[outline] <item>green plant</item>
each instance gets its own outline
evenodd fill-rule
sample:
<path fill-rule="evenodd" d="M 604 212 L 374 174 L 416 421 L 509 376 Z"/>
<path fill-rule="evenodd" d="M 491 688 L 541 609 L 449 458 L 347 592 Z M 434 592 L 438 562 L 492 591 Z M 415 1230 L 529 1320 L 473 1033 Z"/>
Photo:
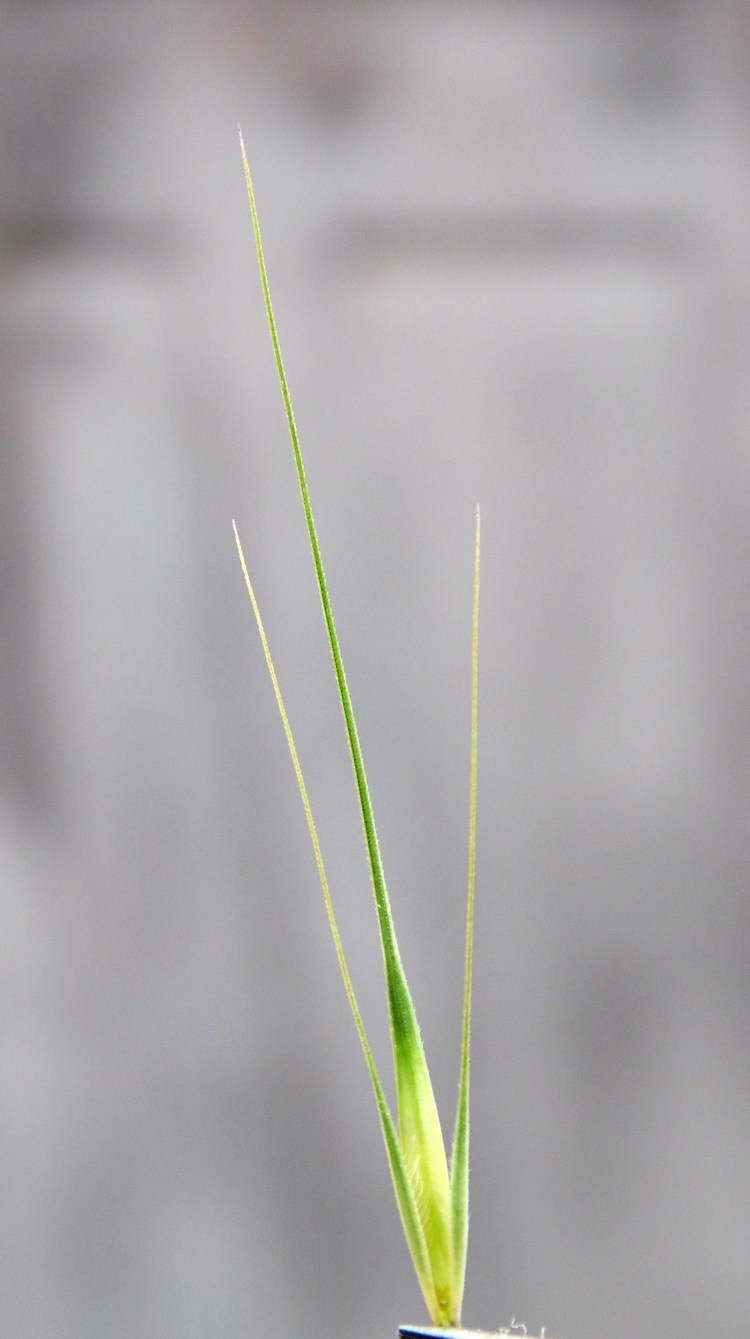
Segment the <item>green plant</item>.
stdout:
<path fill-rule="evenodd" d="M 470 780 L 468 882 L 462 1034 L 458 1098 L 450 1170 L 432 1086 L 416 1016 L 398 948 L 359 739 L 333 617 L 309 495 L 302 455 L 272 306 L 252 181 L 242 136 L 240 140 L 266 314 L 287 419 L 314 566 L 356 782 L 384 961 L 396 1087 L 398 1124 L 394 1122 L 374 1060 L 348 970 L 331 899 L 323 857 L 292 732 L 236 525 L 234 531 L 242 568 L 291 756 L 312 842 L 330 927 L 346 992 L 371 1079 L 402 1224 L 422 1291 L 433 1323 L 444 1326 L 459 1326 L 464 1286 L 468 1225 L 469 1077 L 476 831 L 478 632 L 480 553 L 479 509 L 476 516 L 472 637 Z"/>

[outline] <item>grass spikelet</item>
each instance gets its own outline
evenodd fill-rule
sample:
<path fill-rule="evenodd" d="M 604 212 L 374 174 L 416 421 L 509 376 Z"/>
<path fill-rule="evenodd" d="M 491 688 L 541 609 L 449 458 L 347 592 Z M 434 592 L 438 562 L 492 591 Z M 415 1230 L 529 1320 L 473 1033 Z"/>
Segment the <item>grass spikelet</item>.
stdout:
<path fill-rule="evenodd" d="M 439 1326 L 459 1326 L 464 1284 L 468 1222 L 469 1066 L 476 831 L 478 610 L 480 554 L 479 512 L 476 529 L 472 637 L 472 675 L 469 861 L 462 1038 L 458 1098 L 450 1174 L 438 1112 L 417 1019 L 399 951 L 355 717 L 336 630 L 270 293 L 254 193 L 245 147 L 239 135 L 265 309 L 288 426 L 312 557 L 355 779 L 383 955 L 397 1097 L 397 1125 L 393 1119 L 374 1060 L 351 981 L 337 925 L 318 836 L 299 759 L 266 635 L 236 526 L 234 530 L 241 565 L 287 741 L 307 821 L 340 971 L 372 1084 L 398 1207 L 413 1263 L 432 1321 Z"/>

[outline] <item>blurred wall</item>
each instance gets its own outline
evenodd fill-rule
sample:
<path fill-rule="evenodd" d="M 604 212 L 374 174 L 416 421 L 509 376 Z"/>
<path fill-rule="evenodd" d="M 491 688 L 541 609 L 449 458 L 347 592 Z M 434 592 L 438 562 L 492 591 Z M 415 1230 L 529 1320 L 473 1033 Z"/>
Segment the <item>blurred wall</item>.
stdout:
<path fill-rule="evenodd" d="M 0 5 L 0 543 L 0 1332 L 9 1339 L 208 1339 L 268 1334 L 380 1339 L 423 1311 L 400 1236 L 366 1076 L 338 978 L 297 793 L 233 548 L 230 517 L 237 516 L 295 725 L 358 989 L 384 1065 L 389 1061 L 379 954 L 351 781 L 263 316 L 235 129 L 242 122 L 256 180 L 271 279 L 402 942 L 447 1125 L 452 1119 L 458 1048 L 468 766 L 469 617 L 474 503 L 481 501 L 484 535 L 472 1230 L 465 1321 L 491 1327 L 517 1320 L 574 1339 L 745 1332 L 750 1325 L 750 913 L 747 890 L 750 710 L 748 284 L 750 19 L 740 0 L 278 0 L 3 1 Z"/>

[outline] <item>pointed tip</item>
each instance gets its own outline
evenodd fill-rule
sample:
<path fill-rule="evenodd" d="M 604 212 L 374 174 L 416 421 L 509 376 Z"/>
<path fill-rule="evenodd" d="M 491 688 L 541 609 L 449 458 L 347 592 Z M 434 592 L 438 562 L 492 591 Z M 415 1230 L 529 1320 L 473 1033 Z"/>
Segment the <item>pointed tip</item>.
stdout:
<path fill-rule="evenodd" d="M 249 169 L 248 158 L 243 133 L 239 122 L 237 127 L 241 154 L 247 177 L 249 177 Z"/>
<path fill-rule="evenodd" d="M 240 560 L 244 570 L 246 566 L 245 561 L 244 553 L 236 521 L 233 517 L 232 522 L 232 526 L 236 548 L 240 558 Z M 246 578 L 249 583 L 249 579 L 246 573 Z"/>

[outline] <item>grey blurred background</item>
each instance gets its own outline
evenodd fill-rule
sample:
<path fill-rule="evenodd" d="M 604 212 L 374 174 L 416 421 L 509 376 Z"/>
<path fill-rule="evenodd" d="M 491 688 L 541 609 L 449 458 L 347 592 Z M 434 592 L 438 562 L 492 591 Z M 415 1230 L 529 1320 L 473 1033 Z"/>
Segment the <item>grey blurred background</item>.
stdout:
<path fill-rule="evenodd" d="M 235 128 L 242 121 L 255 176 L 271 278 L 402 944 L 447 1125 L 452 1121 L 458 1051 L 466 834 L 470 593 L 474 504 L 482 502 L 484 535 L 472 1227 L 465 1322 L 483 1326 L 523 1322 L 574 1339 L 747 1333 L 750 1322 L 750 912 L 748 908 L 750 363 L 750 15 L 740 0 L 213 0 L 61 0 L 0 2 L 1 709 L 0 714 L 0 1334 L 9 1339 L 223 1339 L 267 1335 L 381 1339 L 424 1312 L 397 1224 L 370 1089 L 337 973 L 298 796 L 233 547 L 230 518 L 237 516 L 296 729 L 355 979 L 384 1067 L 389 1051 L 379 954 L 356 807 L 260 298 Z"/>

